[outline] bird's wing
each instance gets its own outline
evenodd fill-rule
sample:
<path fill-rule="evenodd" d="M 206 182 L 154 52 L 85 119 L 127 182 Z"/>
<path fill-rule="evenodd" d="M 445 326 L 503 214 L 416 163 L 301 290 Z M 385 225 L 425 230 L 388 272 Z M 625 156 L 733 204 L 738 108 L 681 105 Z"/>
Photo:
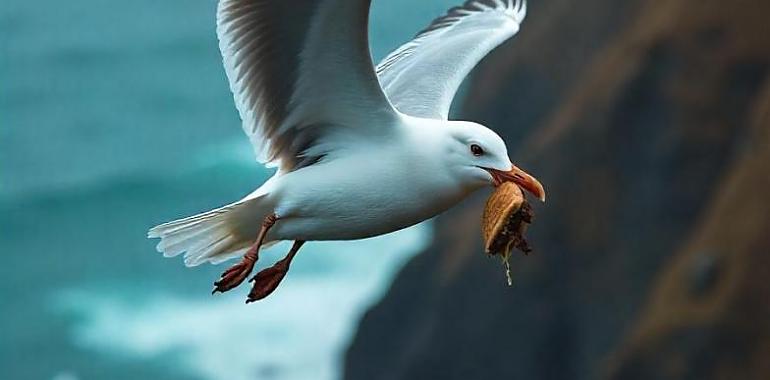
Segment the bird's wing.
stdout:
<path fill-rule="evenodd" d="M 314 162 L 352 136 L 383 133 L 374 129 L 396 115 L 379 85 L 370 56 L 367 33 L 370 0 L 219 0 L 217 14 L 217 34 L 226 72 L 245 131 L 253 145 L 259 161 L 288 171 Z"/>
<path fill-rule="evenodd" d="M 436 19 L 425 29 L 416 35 L 414 39 L 395 50 L 380 62 L 376 70 L 382 87 L 393 106 L 401 112 L 409 115 L 428 118 L 447 119 L 452 100 L 463 79 L 478 62 L 494 48 L 517 33 L 526 13 L 526 0 L 471 0 L 461 6 L 450 9 L 445 15 Z"/>

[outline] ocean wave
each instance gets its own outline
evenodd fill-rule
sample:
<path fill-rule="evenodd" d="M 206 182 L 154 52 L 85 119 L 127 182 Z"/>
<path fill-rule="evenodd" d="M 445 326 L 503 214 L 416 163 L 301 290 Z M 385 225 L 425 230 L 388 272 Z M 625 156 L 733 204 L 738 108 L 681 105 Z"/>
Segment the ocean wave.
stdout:
<path fill-rule="evenodd" d="M 195 298 L 161 291 L 149 292 L 145 289 L 141 295 L 107 293 L 100 289 L 82 289 L 63 291 L 54 295 L 57 312 L 77 315 L 70 332 L 74 344 L 95 354 L 121 358 L 130 362 L 161 360 L 177 360 L 178 375 L 193 375 L 208 379 L 247 379 L 260 378 L 283 379 L 335 379 L 340 377 L 342 357 L 360 318 L 366 309 L 383 295 L 393 276 L 413 254 L 424 248 L 431 230 L 422 224 L 390 235 L 354 242 L 331 242 L 308 244 L 303 253 L 314 257 L 313 261 L 298 260 L 287 278 L 275 294 L 256 304 L 246 305 L 242 294 L 228 294 Z M 309 267 L 318 267 L 318 259 L 334 270 L 318 272 Z"/>
<path fill-rule="evenodd" d="M 156 187 L 160 190 L 170 187 L 211 186 L 210 178 L 233 179 L 230 183 L 216 182 L 217 189 L 231 188 L 249 192 L 257 187 L 273 173 L 274 169 L 270 169 L 257 162 L 249 144 L 238 140 L 227 140 L 205 146 L 198 151 L 190 154 L 190 159 L 177 165 L 162 165 L 137 168 L 117 168 L 110 173 L 74 174 L 63 180 L 44 184 L 38 181 L 30 181 L 26 184 L 12 183 L 9 178 L 4 178 L 0 185 L 0 204 L 33 203 L 37 201 L 63 200 L 86 195 L 98 198 L 100 194 L 113 192 L 140 187 Z M 242 189 L 245 183 L 252 189 Z M 233 200 L 237 199 L 238 195 L 233 195 Z"/>

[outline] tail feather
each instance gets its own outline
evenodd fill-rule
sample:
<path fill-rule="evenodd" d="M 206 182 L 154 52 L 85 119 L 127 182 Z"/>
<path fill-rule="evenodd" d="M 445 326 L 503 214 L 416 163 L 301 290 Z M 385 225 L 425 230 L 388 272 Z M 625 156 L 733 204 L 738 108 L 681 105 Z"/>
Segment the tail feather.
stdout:
<path fill-rule="evenodd" d="M 179 229 L 168 231 L 162 236 L 156 236 L 162 238 L 157 247 L 158 251 L 163 252 L 165 257 L 173 257 L 183 252 L 188 248 L 194 246 L 193 242 L 199 240 L 205 240 L 207 238 L 206 234 L 222 227 L 222 222 L 213 221 L 209 224 L 203 223 L 188 226 L 188 230 L 181 234 Z"/>
<path fill-rule="evenodd" d="M 196 266 L 208 261 L 214 263 L 219 263 L 242 254 L 254 238 L 261 222 L 268 212 L 261 203 L 260 198 L 252 198 L 243 200 L 223 207 L 188 217 L 168 222 L 151 228 L 148 232 L 148 238 L 161 238 L 156 248 L 167 257 L 173 257 L 185 252 L 184 258 L 185 266 Z"/>
<path fill-rule="evenodd" d="M 238 242 L 230 235 L 227 236 L 222 236 L 213 241 L 208 241 L 204 244 L 191 248 L 189 252 L 198 252 L 201 254 L 193 255 L 187 254 L 184 261 L 186 266 L 196 266 L 209 260 L 214 256 L 220 255 L 226 257 L 221 261 L 223 261 L 239 253 L 235 246 Z"/>

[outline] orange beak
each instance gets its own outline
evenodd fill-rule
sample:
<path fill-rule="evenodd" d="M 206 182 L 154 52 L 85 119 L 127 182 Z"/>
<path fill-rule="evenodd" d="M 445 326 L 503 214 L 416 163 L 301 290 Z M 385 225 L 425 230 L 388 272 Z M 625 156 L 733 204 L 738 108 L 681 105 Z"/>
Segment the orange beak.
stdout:
<path fill-rule="evenodd" d="M 507 171 L 502 171 L 494 169 L 487 169 L 493 177 L 493 185 L 498 186 L 505 182 L 512 182 L 529 192 L 543 202 L 545 202 L 545 192 L 543 187 L 537 179 L 514 165 L 513 164 L 511 170 Z"/>

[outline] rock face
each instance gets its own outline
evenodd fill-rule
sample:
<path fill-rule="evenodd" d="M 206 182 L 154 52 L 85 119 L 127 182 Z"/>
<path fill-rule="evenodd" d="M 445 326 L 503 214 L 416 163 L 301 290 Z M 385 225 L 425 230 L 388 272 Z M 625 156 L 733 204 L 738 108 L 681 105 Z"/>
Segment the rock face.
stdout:
<path fill-rule="evenodd" d="M 509 145 L 514 161 L 545 184 L 549 203 L 535 206 L 536 218 L 528 233 L 535 255 L 512 259 L 514 286 L 508 289 L 498 261 L 485 259 L 478 230 L 485 193 L 475 197 L 437 219 L 433 245 L 403 268 L 386 297 L 366 314 L 345 359 L 347 379 L 770 379 L 770 224 L 770 22 L 770 1 L 669 0 L 664 2 L 593 0 L 545 0 L 532 3 L 521 34 L 489 57 L 475 75 L 459 116 L 485 123 L 500 132 Z"/>

